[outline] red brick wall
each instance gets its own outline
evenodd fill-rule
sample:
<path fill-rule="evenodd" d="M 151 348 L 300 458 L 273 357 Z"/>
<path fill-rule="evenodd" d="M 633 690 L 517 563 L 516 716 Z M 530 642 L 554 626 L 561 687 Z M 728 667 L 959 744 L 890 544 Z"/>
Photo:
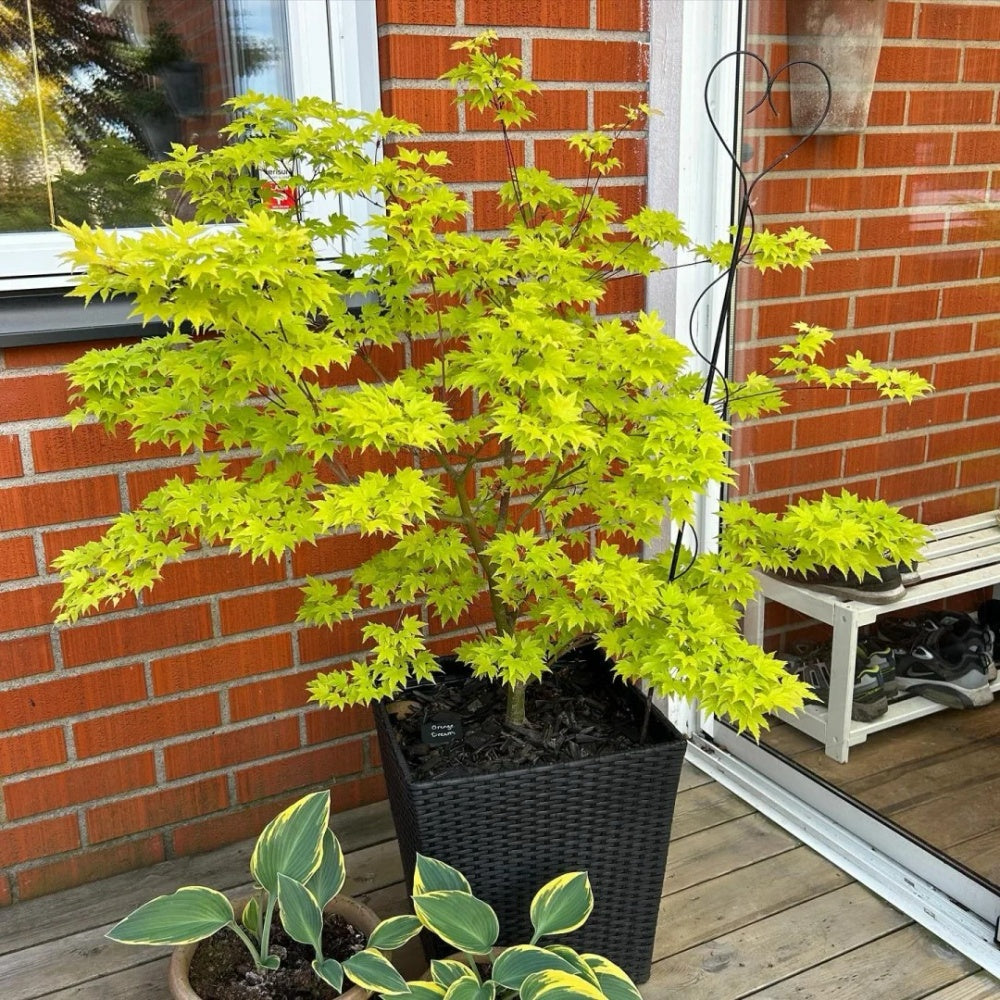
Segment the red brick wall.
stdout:
<path fill-rule="evenodd" d="M 918 369 L 936 385 L 936 393 L 911 405 L 878 401 L 868 392 L 793 391 L 788 410 L 753 427 L 739 427 L 735 439 L 741 493 L 772 509 L 794 496 L 842 486 L 904 506 L 910 514 L 928 523 L 1000 507 L 1000 124 L 1000 2 L 927 2 L 890 1 L 868 126 L 861 134 L 815 137 L 763 183 L 755 206 L 759 224 L 773 230 L 799 223 L 825 238 L 832 248 L 808 273 L 742 281 L 737 342 L 737 370 L 762 369 L 797 319 L 824 325 L 841 334 L 832 361 L 859 349 L 873 359 Z M 784 0 L 750 0 L 750 47 L 776 68 L 787 59 Z M 786 88 L 779 87 L 777 116 L 756 112 L 745 135 L 758 163 L 770 161 L 789 141 Z"/>
<path fill-rule="evenodd" d="M 89 345 L 10 348 L 0 358 L 0 786 L 0 904 L 254 835 L 274 812 L 308 788 L 332 786 L 334 809 L 343 810 L 384 796 L 368 711 L 333 712 L 306 707 L 305 683 L 318 669 L 351 656 L 360 646 L 356 624 L 331 632 L 296 627 L 297 581 L 321 563 L 329 573 L 344 572 L 367 551 L 368 543 L 351 535 L 277 563 L 253 564 L 216 550 L 172 568 L 151 596 L 67 628 L 53 628 L 51 608 L 60 588 L 47 566 L 59 550 L 87 539 L 170 475 L 185 472 L 192 459 L 153 448 L 140 449 L 89 426 L 70 432 L 61 419 L 67 407 L 62 365 Z M 505 0 L 379 0 L 378 11 L 384 106 L 425 125 L 430 143 L 448 150 L 454 163 L 447 174 L 475 205 L 477 224 L 484 229 L 501 225 L 492 193 L 504 160 L 494 131 L 458 112 L 437 75 L 456 61 L 449 44 L 493 24 L 547 93 L 538 104 L 538 122 L 517 141 L 524 161 L 565 173 L 561 136 L 614 120 L 618 106 L 645 97 L 647 32 L 641 0 Z M 639 134 L 626 144 L 627 171 L 609 182 L 626 209 L 644 197 L 645 143 Z M 627 312 L 642 306 L 642 283 L 622 281 L 604 309 Z"/>

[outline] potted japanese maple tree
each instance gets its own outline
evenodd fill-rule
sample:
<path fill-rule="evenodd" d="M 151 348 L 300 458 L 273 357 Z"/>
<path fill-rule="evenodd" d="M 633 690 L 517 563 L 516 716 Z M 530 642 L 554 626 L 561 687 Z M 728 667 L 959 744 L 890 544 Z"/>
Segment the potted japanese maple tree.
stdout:
<path fill-rule="evenodd" d="M 201 541 L 268 559 L 347 530 L 378 537 L 381 548 L 348 576 L 319 575 L 306 581 L 299 620 L 321 626 L 384 610 L 363 627 L 368 654 L 317 676 L 310 695 L 329 707 L 374 703 L 407 877 L 418 850 L 466 871 L 514 939 L 535 887 L 565 870 L 588 869 L 598 904 L 580 946 L 598 949 L 640 981 L 647 976 L 674 798 L 685 743 L 638 689 L 692 699 L 755 734 L 773 709 L 795 710 L 808 688 L 740 634 L 741 605 L 754 594 L 754 570 L 829 565 L 860 576 L 915 555 L 922 531 L 887 505 L 844 496 L 798 503 L 785 518 L 725 504 L 719 551 L 676 551 L 644 558 L 642 547 L 660 535 L 666 512 L 675 524 L 691 523 L 699 496 L 728 481 L 726 412 L 751 421 L 782 405 L 782 381 L 861 386 L 910 399 L 927 385 L 911 372 L 878 370 L 860 355 L 830 372 L 818 360 L 830 332 L 803 324 L 780 351 L 771 374 L 755 374 L 715 395 L 655 313 L 603 318 L 595 310 L 614 278 L 659 270 L 658 248 L 671 247 L 711 267 L 804 268 L 823 244 L 798 227 L 783 234 L 740 232 L 733 238 L 696 247 L 674 214 L 645 208 L 623 221 L 599 181 L 617 168 L 616 129 L 572 136 L 583 184 L 563 184 L 539 169 L 515 166 L 497 192 L 510 224 L 498 234 L 468 228 L 469 207 L 435 172 L 446 156 L 405 146 L 417 127 L 381 113 L 349 111 L 311 97 L 297 102 L 250 95 L 232 101 L 227 143 L 209 152 L 179 147 L 139 176 L 177 187 L 198 216 L 131 237 L 70 225 L 82 298 L 132 295 L 138 315 L 166 323 L 166 336 L 88 353 L 68 368 L 80 404 L 73 419 L 128 425 L 136 443 L 156 441 L 201 452 L 193 479 L 172 479 L 115 520 L 103 537 L 60 555 L 62 622 L 154 585 L 163 566 Z M 492 120 L 510 151 L 509 131 L 532 119 L 527 102 L 534 87 L 488 33 L 464 44 L 467 60 L 450 74 L 467 106 Z M 462 760 L 460 774 L 414 777 L 393 718 L 436 726 L 446 759 L 474 742 L 486 747 L 488 778 Z M 310 214 L 310 206 L 333 194 L 375 201 L 365 248 L 326 267 L 319 253 L 356 228 L 342 213 Z M 430 622 L 449 628 L 473 622 L 479 632 L 454 648 L 465 674 L 436 688 L 451 714 L 415 688 L 440 676 Z M 274 178 L 295 191 L 290 210 L 273 209 Z M 604 715 L 617 731 L 606 737 L 593 729 Z M 641 123 L 647 108 L 625 111 L 626 124 Z M 479 707 L 460 707 L 467 682 Z M 499 699 L 499 720 L 483 704 Z"/>

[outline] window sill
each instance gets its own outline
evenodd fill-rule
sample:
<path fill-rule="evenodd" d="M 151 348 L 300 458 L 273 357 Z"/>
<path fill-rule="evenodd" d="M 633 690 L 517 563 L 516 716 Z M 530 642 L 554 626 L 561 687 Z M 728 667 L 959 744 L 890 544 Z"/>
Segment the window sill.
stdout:
<path fill-rule="evenodd" d="M 64 290 L 24 291 L 5 295 L 0 300 L 0 349 L 9 347 L 161 335 L 165 330 L 163 323 L 149 323 L 145 327 L 137 317 L 131 316 L 131 303 L 123 300 L 105 302 L 95 301 L 85 307 L 80 300 L 67 298 Z"/>

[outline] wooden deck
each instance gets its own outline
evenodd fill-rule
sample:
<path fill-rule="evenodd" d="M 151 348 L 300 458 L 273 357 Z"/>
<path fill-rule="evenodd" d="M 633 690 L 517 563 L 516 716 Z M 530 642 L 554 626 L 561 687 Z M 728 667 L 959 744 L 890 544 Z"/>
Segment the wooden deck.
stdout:
<path fill-rule="evenodd" d="M 777 724 L 764 736 L 764 741 L 796 762 L 960 862 L 995 885 L 1000 886 L 1000 775 L 997 765 L 1000 755 L 1000 698 L 988 706 L 967 711 L 951 710 L 912 721 L 900 727 L 870 735 L 866 742 L 853 748 L 848 762 L 840 764 L 827 757 L 818 743 L 789 726 Z"/>
<path fill-rule="evenodd" d="M 693 768 L 686 765 L 676 811 L 651 979 L 640 989 L 646 1000 L 728 1000 L 738 998 L 771 1000 L 998 1000 L 1000 984 Z M 251 841 L 204 855 L 172 862 L 0 910 L 0 999 L 5 1000 L 162 1000 L 167 997 L 164 952 L 117 945 L 102 934 L 122 914 L 154 895 L 198 881 L 229 891 L 245 882 Z M 388 808 L 381 803 L 335 817 L 333 824 L 348 854 L 348 892 L 366 901 L 383 916 L 403 911 L 407 902 Z"/>

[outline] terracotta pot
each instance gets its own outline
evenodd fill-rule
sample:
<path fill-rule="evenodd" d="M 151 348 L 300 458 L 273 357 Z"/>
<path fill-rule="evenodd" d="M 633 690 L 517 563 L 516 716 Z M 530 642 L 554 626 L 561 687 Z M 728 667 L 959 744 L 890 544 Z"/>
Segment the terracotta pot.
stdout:
<path fill-rule="evenodd" d="M 190 985 L 188 975 L 191 962 L 200 941 L 174 949 L 169 966 L 168 981 L 171 996 L 176 1000 L 202 1000 Z M 352 898 L 337 896 L 324 909 L 325 913 L 339 915 L 356 928 L 364 932 L 367 939 L 379 922 L 379 917 L 370 909 Z M 357 986 L 352 986 L 340 995 L 341 1000 L 366 1000 L 372 993 Z M 249 899 L 248 894 L 231 901 L 238 916 Z"/>
<path fill-rule="evenodd" d="M 817 134 L 836 134 L 862 131 L 866 125 L 872 92 L 885 26 L 887 0 L 786 0 L 787 28 L 790 61 L 804 60 L 818 64 L 828 75 L 832 90 L 829 112 Z M 810 131 L 822 115 L 827 100 L 827 89 L 821 74 L 810 66 L 791 66 L 789 73 L 792 124 L 794 129 L 804 132 Z"/>

